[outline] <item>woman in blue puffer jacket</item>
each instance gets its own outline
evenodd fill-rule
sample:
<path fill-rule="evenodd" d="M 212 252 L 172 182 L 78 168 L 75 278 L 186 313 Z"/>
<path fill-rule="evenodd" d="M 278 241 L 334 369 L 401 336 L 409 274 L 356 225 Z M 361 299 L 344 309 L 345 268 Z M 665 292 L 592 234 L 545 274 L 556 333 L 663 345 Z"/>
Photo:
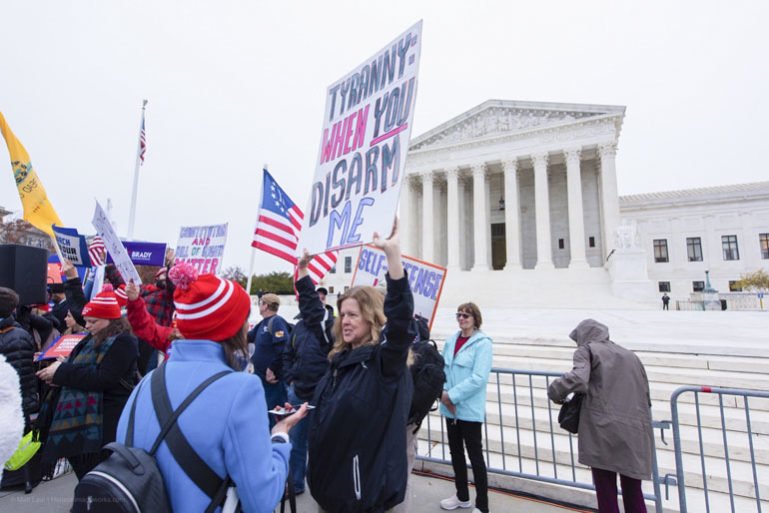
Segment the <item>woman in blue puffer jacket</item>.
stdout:
<path fill-rule="evenodd" d="M 467 469 L 464 453 L 466 447 L 472 468 L 476 490 L 475 508 L 473 512 L 488 513 L 487 472 L 482 450 L 482 427 L 484 422 L 487 384 L 492 364 L 492 339 L 481 331 L 482 317 L 477 305 L 470 302 L 459 305 L 456 315 L 460 330 L 447 340 L 443 349 L 446 379 L 441 400 L 441 413 L 446 419 L 448 439 L 455 478 L 456 494 L 440 502 L 441 509 L 471 508 L 468 488 Z"/>

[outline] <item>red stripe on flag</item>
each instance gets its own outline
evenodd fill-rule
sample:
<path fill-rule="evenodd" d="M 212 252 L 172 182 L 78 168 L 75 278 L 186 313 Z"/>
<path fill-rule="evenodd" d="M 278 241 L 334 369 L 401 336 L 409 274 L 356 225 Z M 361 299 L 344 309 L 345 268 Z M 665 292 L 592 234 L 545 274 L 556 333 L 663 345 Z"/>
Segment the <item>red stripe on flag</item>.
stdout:
<path fill-rule="evenodd" d="M 256 242 L 253 246 L 295 265 L 298 261 L 296 257 L 285 252 L 281 251 L 277 249 L 273 246 L 267 245 L 260 242 Z"/>

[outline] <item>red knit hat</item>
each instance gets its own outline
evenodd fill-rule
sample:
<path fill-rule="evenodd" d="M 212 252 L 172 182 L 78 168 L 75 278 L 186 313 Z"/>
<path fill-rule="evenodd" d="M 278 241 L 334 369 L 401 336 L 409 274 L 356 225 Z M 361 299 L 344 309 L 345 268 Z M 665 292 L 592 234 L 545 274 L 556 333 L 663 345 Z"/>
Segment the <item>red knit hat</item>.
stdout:
<path fill-rule="evenodd" d="M 179 263 L 170 270 L 168 276 L 176 286 L 174 294 L 174 303 L 176 310 L 176 325 L 184 338 L 212 340 L 218 342 L 231 338 L 241 329 L 247 318 L 251 305 L 250 298 L 240 284 L 208 274 L 198 276 L 196 271 L 189 263 Z"/>
<path fill-rule="evenodd" d="M 126 284 L 121 284 L 114 292 L 117 300 L 120 307 L 123 308 L 127 305 L 128 301 L 128 297 L 126 291 Z"/>
<path fill-rule="evenodd" d="M 82 311 L 82 317 L 92 317 L 100 319 L 119 319 L 121 316 L 121 310 L 116 296 L 111 285 L 105 285 L 101 292 L 92 298 L 90 302 L 86 304 Z"/>

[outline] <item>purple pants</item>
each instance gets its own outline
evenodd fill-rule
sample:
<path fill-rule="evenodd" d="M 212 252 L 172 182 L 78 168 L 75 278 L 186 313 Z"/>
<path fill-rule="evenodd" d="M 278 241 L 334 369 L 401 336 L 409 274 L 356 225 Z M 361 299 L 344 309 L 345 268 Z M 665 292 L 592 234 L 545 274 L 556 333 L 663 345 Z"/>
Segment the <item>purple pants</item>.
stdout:
<path fill-rule="evenodd" d="M 619 513 L 618 501 L 617 476 L 616 472 L 591 467 L 593 480 L 595 486 L 599 513 Z M 620 475 L 622 494 L 625 513 L 647 513 L 640 480 Z"/>

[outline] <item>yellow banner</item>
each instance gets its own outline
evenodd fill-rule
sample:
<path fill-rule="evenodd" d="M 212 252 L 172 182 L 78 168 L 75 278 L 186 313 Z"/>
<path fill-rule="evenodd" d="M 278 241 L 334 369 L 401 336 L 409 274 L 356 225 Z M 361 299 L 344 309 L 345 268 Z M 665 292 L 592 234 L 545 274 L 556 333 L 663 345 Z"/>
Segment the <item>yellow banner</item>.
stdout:
<path fill-rule="evenodd" d="M 1 112 L 0 114 L 0 131 L 5 139 L 10 156 L 15 180 L 24 210 L 23 218 L 37 228 L 53 237 L 52 224 L 60 226 L 63 224 L 50 201 L 48 200 L 46 192 L 37 174 L 33 169 L 29 155 L 21 143 L 12 132 Z"/>

